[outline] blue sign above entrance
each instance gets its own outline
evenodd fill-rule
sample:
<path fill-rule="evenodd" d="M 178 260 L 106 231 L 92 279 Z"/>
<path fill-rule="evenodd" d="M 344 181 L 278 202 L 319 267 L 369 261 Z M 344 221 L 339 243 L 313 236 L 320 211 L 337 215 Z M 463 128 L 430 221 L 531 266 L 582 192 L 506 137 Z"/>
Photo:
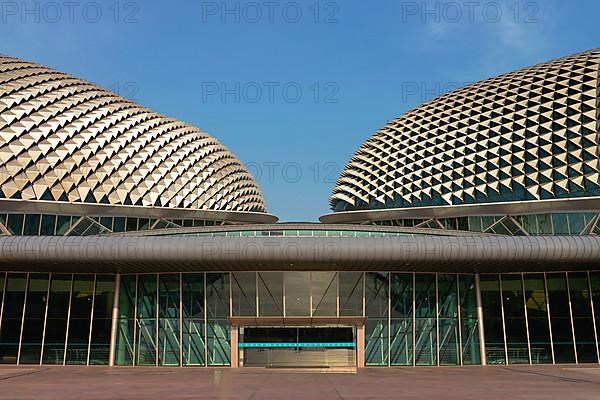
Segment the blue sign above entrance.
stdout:
<path fill-rule="evenodd" d="M 240 348 L 294 348 L 298 347 L 311 348 L 342 348 L 355 347 L 357 343 L 351 342 L 342 342 L 320 343 L 302 343 L 292 342 L 286 343 L 269 342 L 265 343 L 239 343 L 238 346 Z"/>

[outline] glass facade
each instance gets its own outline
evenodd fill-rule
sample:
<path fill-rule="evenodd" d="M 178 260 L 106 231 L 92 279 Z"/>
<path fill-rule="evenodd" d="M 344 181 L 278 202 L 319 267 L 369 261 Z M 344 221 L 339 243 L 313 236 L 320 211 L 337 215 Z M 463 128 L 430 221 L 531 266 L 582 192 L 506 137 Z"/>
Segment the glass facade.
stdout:
<path fill-rule="evenodd" d="M 110 336 L 114 293 L 114 275 L 78 274 L 0 273 L 0 289 L 3 289 L 0 325 L 0 364 L 75 364 L 84 365 L 109 363 Z"/>
<path fill-rule="evenodd" d="M 364 357 L 366 366 L 464 365 L 481 363 L 475 274 L 326 271 L 270 271 L 266 272 L 234 272 L 127 274 L 121 276 L 115 354 L 115 365 L 166 366 L 231 366 L 231 317 L 364 317 Z M 600 331 L 600 272 L 481 274 L 480 279 L 486 358 L 488 364 L 597 363 Z M 109 362 L 115 275 L 91 274 L 10 273 L 0 273 L 0 364 L 103 365 Z"/>
<path fill-rule="evenodd" d="M 188 219 L 155 219 L 135 217 L 91 216 L 78 216 L 47 214 L 0 214 L 0 223 L 10 235 L 23 236 L 81 236 L 103 234 L 109 233 L 151 230 L 171 228 L 215 226 L 221 222 L 210 220 Z"/>
<path fill-rule="evenodd" d="M 365 275 L 365 310 L 367 319 L 365 327 L 365 365 L 370 366 L 433 365 L 480 364 L 474 275 L 407 273 L 390 273 L 368 272 Z"/>
<path fill-rule="evenodd" d="M 599 334 L 596 309 L 600 300 L 597 272 L 557 272 L 551 273 L 497 274 L 481 274 L 481 292 L 482 296 L 487 360 L 488 364 L 505 364 L 598 363 L 598 338 Z"/>
<path fill-rule="evenodd" d="M 519 215 L 473 216 L 441 218 L 384 220 L 374 221 L 375 225 L 439 229 L 446 230 L 481 232 L 506 235 L 586 235 L 600 232 L 600 223 L 597 219 L 597 212 L 579 212 L 577 213 L 559 213 Z"/>

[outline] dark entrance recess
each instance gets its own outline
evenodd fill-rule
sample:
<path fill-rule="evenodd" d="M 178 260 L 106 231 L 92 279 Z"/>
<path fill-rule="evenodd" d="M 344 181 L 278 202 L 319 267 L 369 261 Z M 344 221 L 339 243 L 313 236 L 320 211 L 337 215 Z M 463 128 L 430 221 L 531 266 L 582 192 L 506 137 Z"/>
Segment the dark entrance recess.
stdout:
<path fill-rule="evenodd" d="M 312 368 L 351 367 L 356 366 L 356 349 L 355 331 L 354 327 L 241 327 L 240 332 L 240 340 L 239 344 L 240 356 L 240 366 L 250 367 L 291 368 Z"/>

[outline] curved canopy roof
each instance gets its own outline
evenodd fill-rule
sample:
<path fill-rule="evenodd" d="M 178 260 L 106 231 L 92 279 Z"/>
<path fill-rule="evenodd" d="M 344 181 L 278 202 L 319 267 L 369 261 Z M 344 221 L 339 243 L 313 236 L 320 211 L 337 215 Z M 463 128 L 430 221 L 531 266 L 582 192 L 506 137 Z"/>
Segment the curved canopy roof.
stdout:
<path fill-rule="evenodd" d="M 167 207 L 193 209 L 256 212 L 267 212 L 261 192 L 253 178 L 241 162 L 216 139 L 190 125 L 156 113 L 90 83 L 40 65 L 0 55 L 0 198 L 78 203 Z"/>
<path fill-rule="evenodd" d="M 441 96 L 414 109 L 390 122 L 362 144 L 342 173 L 329 199 L 333 211 L 346 211 L 532 201 L 600 196 L 599 173 L 598 85 L 600 61 L 600 48 L 534 66 L 469 85 Z"/>

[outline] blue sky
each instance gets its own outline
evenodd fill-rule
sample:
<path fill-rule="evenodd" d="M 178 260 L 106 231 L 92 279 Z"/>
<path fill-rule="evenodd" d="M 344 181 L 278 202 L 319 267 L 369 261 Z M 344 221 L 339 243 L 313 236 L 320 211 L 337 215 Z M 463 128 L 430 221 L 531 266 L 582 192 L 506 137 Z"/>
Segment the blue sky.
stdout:
<path fill-rule="evenodd" d="M 219 139 L 244 162 L 256 176 L 266 198 L 269 210 L 284 221 L 317 220 L 318 216 L 329 212 L 328 197 L 339 173 L 361 143 L 390 120 L 442 92 L 461 85 L 562 56 L 600 46 L 598 28 L 599 2 L 578 0 L 417 2 L 396 0 L 282 1 L 182 1 L 80 1 L 4 2 L 0 3 L 0 53 L 35 61 L 100 84 L 150 108 L 198 126 Z"/>

